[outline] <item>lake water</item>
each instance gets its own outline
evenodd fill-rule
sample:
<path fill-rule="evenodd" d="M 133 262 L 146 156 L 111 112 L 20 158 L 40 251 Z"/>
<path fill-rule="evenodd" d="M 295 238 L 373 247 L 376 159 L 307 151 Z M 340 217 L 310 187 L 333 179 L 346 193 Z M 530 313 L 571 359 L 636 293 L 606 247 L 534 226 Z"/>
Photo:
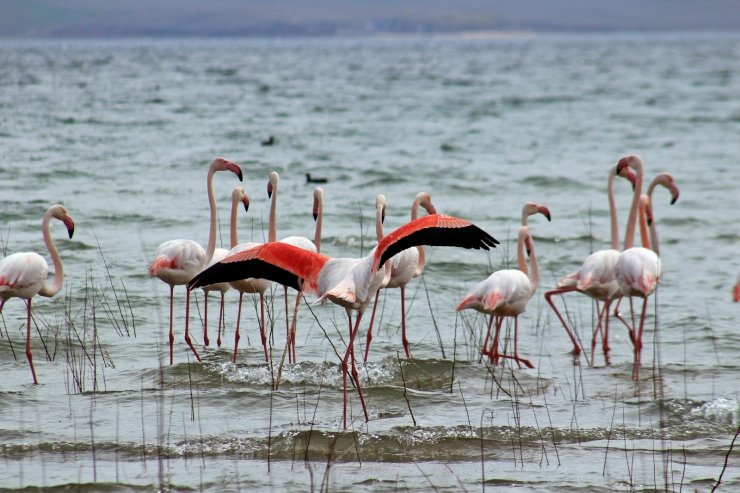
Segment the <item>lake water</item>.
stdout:
<path fill-rule="evenodd" d="M 54 299 L 35 299 L 33 345 L 39 385 L 34 385 L 24 356 L 25 306 L 14 298 L 3 309 L 0 337 L 0 486 L 1 490 L 96 491 L 204 490 L 209 491 L 474 491 L 518 487 L 524 491 L 709 491 L 718 479 L 740 419 L 740 306 L 729 296 L 738 271 L 740 180 L 740 36 L 700 34 L 612 35 L 461 39 L 0 41 L 0 199 L 3 221 L 0 236 L 7 251 L 44 250 L 39 224 L 48 205 L 63 202 L 77 224 L 73 240 L 57 222 L 51 227 L 65 265 L 65 287 Z M 210 159 L 222 154 L 243 166 L 244 184 L 227 172 L 214 177 L 220 220 L 219 244 L 228 243 L 229 197 L 233 186 L 243 185 L 252 200 L 248 213 L 239 213 L 240 242 L 266 238 L 268 172 L 279 171 L 278 237 L 313 234 L 312 189 L 305 172 L 327 176 L 322 252 L 334 256 L 360 256 L 373 246 L 374 197 L 387 195 L 386 232 L 406 222 L 414 195 L 428 190 L 438 211 L 470 219 L 503 242 L 491 253 L 428 247 L 426 273 L 409 284 L 407 313 L 413 360 L 402 357 L 399 290 L 382 293 L 369 363 L 359 366 L 371 419 L 365 424 L 355 392 L 351 392 L 352 430 L 343 433 L 340 363 L 347 339 L 344 310 L 331 305 L 302 307 L 298 326 L 297 363 L 283 367 L 281 387 L 272 391 L 284 344 L 283 289 L 274 291 L 272 368 L 262 360 L 253 299 L 247 297 L 238 365 L 231 364 L 237 294 L 227 293 L 225 346 L 204 348 L 201 333 L 202 296 L 193 304 L 191 327 L 204 363 L 197 363 L 183 340 L 184 289 L 176 289 L 175 365 L 167 365 L 168 286 L 146 274 L 158 244 L 179 237 L 207 243 L 209 213 L 204 181 Z M 613 319 L 609 366 L 598 350 L 593 368 L 570 354 L 571 344 L 542 296 L 557 278 L 576 269 L 591 251 L 608 247 L 607 172 L 619 157 L 635 152 L 643 156 L 648 180 L 659 171 L 672 171 L 682 193 L 673 207 L 663 189 L 656 191 L 655 216 L 660 232 L 664 278 L 650 306 L 640 384 L 631 379 L 632 348 L 624 328 Z M 552 223 L 537 215 L 530 222 L 542 275 L 540 288 L 520 318 L 519 349 L 537 368 L 491 367 L 479 360 L 483 317 L 454 311 L 465 290 L 497 268 L 515 265 L 515 241 L 522 204 L 530 199 L 549 206 Z M 570 294 L 567 309 L 588 346 L 594 307 L 585 296 Z M 740 451 L 730 454 L 720 491 L 740 490 Z M 622 228 L 632 191 L 620 179 L 616 187 Z M 210 331 L 215 341 L 216 297 L 211 296 Z M 260 145 L 271 134 L 275 145 Z M 364 350 L 364 328 L 357 349 Z"/>

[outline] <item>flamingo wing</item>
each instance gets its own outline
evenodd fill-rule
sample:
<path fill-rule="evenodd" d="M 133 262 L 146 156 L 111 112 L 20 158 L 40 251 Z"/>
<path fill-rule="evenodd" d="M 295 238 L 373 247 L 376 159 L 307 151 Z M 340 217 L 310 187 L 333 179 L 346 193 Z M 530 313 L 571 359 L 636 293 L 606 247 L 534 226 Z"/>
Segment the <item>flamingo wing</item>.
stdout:
<path fill-rule="evenodd" d="M 289 244 L 277 242 L 270 242 L 229 256 L 193 277 L 187 285 L 190 290 L 206 285 L 222 282 L 226 282 L 249 278 L 258 278 L 267 279 L 298 290 L 315 290 L 316 282 L 319 272 L 329 257 L 302 249 Z"/>
<path fill-rule="evenodd" d="M 40 255 L 34 252 L 19 252 L 8 256 L 0 260 L 0 298 L 18 297 L 25 298 L 29 298 L 38 293 L 46 280 L 48 273 L 48 264 Z"/>
<path fill-rule="evenodd" d="M 421 217 L 402 226 L 387 235 L 379 242 L 373 261 L 372 272 L 374 272 L 389 259 L 400 252 L 408 248 L 421 245 L 462 247 L 468 249 L 480 249 L 489 250 L 500 242 L 483 230 L 466 220 L 450 216 L 435 214 Z"/>

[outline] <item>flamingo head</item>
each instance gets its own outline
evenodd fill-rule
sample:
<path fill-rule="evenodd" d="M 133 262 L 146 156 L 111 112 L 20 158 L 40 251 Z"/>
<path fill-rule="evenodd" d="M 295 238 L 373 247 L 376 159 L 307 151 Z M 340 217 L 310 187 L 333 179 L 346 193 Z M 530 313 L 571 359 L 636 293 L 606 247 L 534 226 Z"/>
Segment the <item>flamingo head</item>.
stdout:
<path fill-rule="evenodd" d="M 632 189 L 634 191 L 636 184 L 637 176 L 633 169 L 629 166 L 625 166 L 620 169 L 618 165 L 617 170 L 618 177 L 619 176 L 626 179 L 631 183 Z"/>
<path fill-rule="evenodd" d="M 267 190 L 268 198 L 271 198 L 274 191 L 277 187 L 279 182 L 279 176 L 277 172 L 273 171 L 269 173 L 268 179 Z"/>
<path fill-rule="evenodd" d="M 528 230 L 526 234 L 524 241 L 525 249 L 526 247 L 527 256 L 530 257 L 533 249 L 533 246 L 532 237 Z"/>
<path fill-rule="evenodd" d="M 387 205 L 386 198 L 383 194 L 376 195 L 376 211 L 381 214 L 381 223 L 384 223 Z"/>
<path fill-rule="evenodd" d="M 228 170 L 236 174 L 240 181 L 243 181 L 242 171 L 239 165 L 225 158 L 221 157 L 217 157 L 212 160 L 211 165 L 211 169 L 214 171 L 224 171 Z"/>
<path fill-rule="evenodd" d="M 526 224 L 526 217 L 539 213 L 546 217 L 548 221 L 551 221 L 551 217 L 549 209 L 544 205 L 533 202 L 528 202 L 523 205 L 522 214 L 523 224 Z"/>
<path fill-rule="evenodd" d="M 652 209 L 648 195 L 644 194 L 639 197 L 638 205 L 640 213 L 645 215 L 648 226 L 652 224 L 653 220 L 653 216 Z"/>
<path fill-rule="evenodd" d="M 654 181 L 663 186 L 669 190 L 671 194 L 671 200 L 670 204 L 672 205 L 678 200 L 680 193 L 679 189 L 670 173 L 664 172 L 659 174 L 655 177 Z"/>
<path fill-rule="evenodd" d="M 249 199 L 247 195 L 245 190 L 241 187 L 235 187 L 232 192 L 232 200 L 233 204 L 240 202 L 243 204 L 245 211 L 248 211 L 249 205 Z"/>
<path fill-rule="evenodd" d="M 67 211 L 65 207 L 57 204 L 50 208 L 52 217 L 63 222 L 67 229 L 70 240 L 73 237 L 75 225 L 73 219 L 69 216 Z"/>
<path fill-rule="evenodd" d="M 637 155 L 631 155 L 620 158 L 617 164 L 617 174 L 622 175 L 622 171 L 627 167 L 631 168 L 634 170 L 638 170 L 642 169 L 643 165 L 641 158 Z"/>
<path fill-rule="evenodd" d="M 428 192 L 420 192 L 415 196 L 414 204 L 422 207 L 426 210 L 428 214 L 432 215 L 437 213 L 436 209 L 432 203 L 431 196 Z"/>
<path fill-rule="evenodd" d="M 318 187 L 314 190 L 313 217 L 315 221 L 317 220 L 323 199 L 324 192 L 322 188 Z"/>

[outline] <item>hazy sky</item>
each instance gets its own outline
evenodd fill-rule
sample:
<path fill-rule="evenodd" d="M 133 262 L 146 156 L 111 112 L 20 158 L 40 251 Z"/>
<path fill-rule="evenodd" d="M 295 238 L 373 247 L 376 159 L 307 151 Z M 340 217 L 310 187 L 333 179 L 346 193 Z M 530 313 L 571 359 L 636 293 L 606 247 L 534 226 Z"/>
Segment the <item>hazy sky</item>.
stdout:
<path fill-rule="evenodd" d="M 740 0 L 346 0 L 25 0 L 0 0 L 0 36 L 138 36 L 281 35 L 330 35 L 396 32 L 444 32 L 494 30 L 564 31 L 656 30 L 740 30 Z"/>

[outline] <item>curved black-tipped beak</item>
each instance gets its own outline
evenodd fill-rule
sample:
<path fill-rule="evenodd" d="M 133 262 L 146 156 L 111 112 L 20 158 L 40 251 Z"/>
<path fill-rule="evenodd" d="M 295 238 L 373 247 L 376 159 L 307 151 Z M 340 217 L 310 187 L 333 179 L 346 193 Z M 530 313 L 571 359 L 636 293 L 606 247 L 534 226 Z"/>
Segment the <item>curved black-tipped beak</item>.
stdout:
<path fill-rule="evenodd" d="M 243 203 L 245 212 L 248 212 L 249 206 L 249 202 L 248 200 L 244 200 Z"/>
<path fill-rule="evenodd" d="M 70 240 L 72 238 L 74 233 L 75 225 L 73 221 L 70 217 L 66 217 L 63 221 L 67 229 Z"/>
<path fill-rule="evenodd" d="M 267 188 L 268 199 L 269 197 L 270 199 L 273 191 L 273 188 L 271 183 L 268 183 Z"/>
<path fill-rule="evenodd" d="M 675 203 L 679 198 L 680 193 L 679 192 L 677 189 L 674 194 L 672 196 L 670 204 L 671 205 L 675 204 Z"/>

